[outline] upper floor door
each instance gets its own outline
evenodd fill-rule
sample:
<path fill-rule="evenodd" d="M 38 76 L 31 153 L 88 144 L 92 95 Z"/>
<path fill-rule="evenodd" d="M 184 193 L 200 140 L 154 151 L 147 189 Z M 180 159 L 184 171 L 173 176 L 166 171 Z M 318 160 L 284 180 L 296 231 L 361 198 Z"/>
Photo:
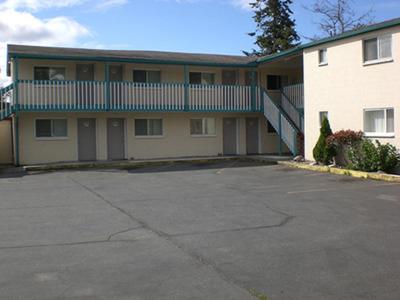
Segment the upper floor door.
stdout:
<path fill-rule="evenodd" d="M 113 65 L 109 66 L 109 80 L 112 81 L 122 81 L 123 79 L 123 69 L 122 65 Z"/>
<path fill-rule="evenodd" d="M 225 85 L 236 85 L 238 82 L 238 74 L 237 70 L 223 70 L 222 73 L 222 84 Z"/>
<path fill-rule="evenodd" d="M 93 81 L 94 79 L 94 65 L 92 64 L 77 64 L 76 69 L 76 79 L 79 81 Z"/>
<path fill-rule="evenodd" d="M 93 86 L 87 83 L 94 80 L 94 64 L 76 64 L 76 80 L 82 82 L 78 82 L 76 88 L 76 97 L 78 105 L 91 105 L 93 98 Z"/>

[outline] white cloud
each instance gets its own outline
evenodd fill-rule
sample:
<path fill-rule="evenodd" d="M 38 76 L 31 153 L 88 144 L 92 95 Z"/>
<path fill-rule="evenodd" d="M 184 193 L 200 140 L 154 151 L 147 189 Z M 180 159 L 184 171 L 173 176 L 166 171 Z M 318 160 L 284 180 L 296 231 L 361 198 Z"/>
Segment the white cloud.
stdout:
<path fill-rule="evenodd" d="M 99 10 L 103 11 L 106 10 L 113 8 L 117 6 L 121 6 L 127 4 L 128 2 L 128 0 L 105 0 L 101 1 L 96 5 L 96 9 Z"/>
<path fill-rule="evenodd" d="M 87 1 L 85 0 L 7 0 L 0 4 L 0 9 L 20 9 L 33 11 L 37 11 L 42 9 L 66 7 L 78 5 Z"/>
<path fill-rule="evenodd" d="M 250 4 L 250 3 L 254 1 L 248 0 L 232 0 L 233 5 L 235 5 L 235 6 L 246 10 L 250 10 L 251 9 Z"/>
<path fill-rule="evenodd" d="M 6 45 L 11 43 L 24 44 L 54 46 L 76 46 L 83 37 L 90 37 L 91 34 L 89 29 L 70 18 L 61 16 L 48 19 L 40 19 L 28 12 L 22 12 L 11 9 L 0 10 L 0 66 L 1 70 L 0 77 L 4 77 L 6 68 Z"/>

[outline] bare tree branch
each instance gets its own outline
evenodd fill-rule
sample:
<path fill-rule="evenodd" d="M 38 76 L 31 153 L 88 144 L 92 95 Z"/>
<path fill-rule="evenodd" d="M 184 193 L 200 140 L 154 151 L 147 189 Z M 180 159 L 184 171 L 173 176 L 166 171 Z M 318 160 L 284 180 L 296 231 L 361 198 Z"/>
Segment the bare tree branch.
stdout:
<path fill-rule="evenodd" d="M 317 0 L 310 6 L 302 6 L 307 10 L 319 16 L 320 20 L 316 23 L 321 31 L 322 37 L 333 36 L 343 33 L 347 31 L 361 28 L 372 23 L 374 19 L 373 15 L 373 10 L 372 8 L 361 14 L 357 14 L 353 7 L 353 0 Z M 307 39 L 314 40 L 317 38 L 321 38 L 321 36 L 316 36 Z"/>

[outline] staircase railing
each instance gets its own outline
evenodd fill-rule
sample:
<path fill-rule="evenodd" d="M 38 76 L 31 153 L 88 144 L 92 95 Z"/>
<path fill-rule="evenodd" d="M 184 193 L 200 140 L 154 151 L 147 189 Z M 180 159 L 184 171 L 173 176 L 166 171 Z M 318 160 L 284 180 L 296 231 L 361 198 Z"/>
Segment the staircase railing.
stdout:
<path fill-rule="evenodd" d="M 278 133 L 280 137 L 287 146 L 293 155 L 297 155 L 297 139 L 298 131 L 296 127 L 283 112 L 273 101 L 269 96 L 267 92 L 263 91 L 264 107 L 264 114 L 267 119 Z"/>
<path fill-rule="evenodd" d="M 303 109 L 304 107 L 304 86 L 303 82 L 298 84 L 286 86 L 282 88 L 282 91 L 286 96 L 291 103 L 298 109 Z"/>
<path fill-rule="evenodd" d="M 293 122 L 296 126 L 299 131 L 304 132 L 304 116 L 302 112 L 297 108 L 295 107 L 286 94 L 282 91 L 281 96 L 281 106 L 282 108 Z"/>
<path fill-rule="evenodd" d="M 13 112 L 13 84 L 12 84 L 8 86 L 0 89 L 0 120 L 2 120 L 10 116 Z"/>

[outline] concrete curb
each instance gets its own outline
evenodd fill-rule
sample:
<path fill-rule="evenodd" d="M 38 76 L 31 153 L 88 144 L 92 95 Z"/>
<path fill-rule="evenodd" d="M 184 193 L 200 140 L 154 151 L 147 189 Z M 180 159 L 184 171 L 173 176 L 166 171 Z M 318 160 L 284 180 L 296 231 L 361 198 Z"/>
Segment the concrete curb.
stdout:
<path fill-rule="evenodd" d="M 367 172 L 336 168 L 332 167 L 324 166 L 313 165 L 309 165 L 302 163 L 283 161 L 278 161 L 278 164 L 296 168 L 314 171 L 320 172 L 329 173 L 340 175 L 352 176 L 352 177 L 368 179 L 378 180 L 390 182 L 395 182 L 400 183 L 400 176 L 398 175 L 387 174 L 371 173 Z"/>
<path fill-rule="evenodd" d="M 154 166 L 152 167 L 178 164 L 205 164 L 203 165 L 210 164 L 226 161 L 255 161 L 267 164 L 277 164 L 277 160 L 265 158 L 254 158 L 246 156 L 234 156 L 230 157 L 215 157 L 187 158 L 171 159 L 149 160 L 126 161 L 106 162 L 73 163 L 67 163 L 49 164 L 26 166 L 23 167 L 24 171 L 29 172 L 44 172 L 49 171 L 72 170 L 99 169 L 128 169 L 126 170 Z"/>

